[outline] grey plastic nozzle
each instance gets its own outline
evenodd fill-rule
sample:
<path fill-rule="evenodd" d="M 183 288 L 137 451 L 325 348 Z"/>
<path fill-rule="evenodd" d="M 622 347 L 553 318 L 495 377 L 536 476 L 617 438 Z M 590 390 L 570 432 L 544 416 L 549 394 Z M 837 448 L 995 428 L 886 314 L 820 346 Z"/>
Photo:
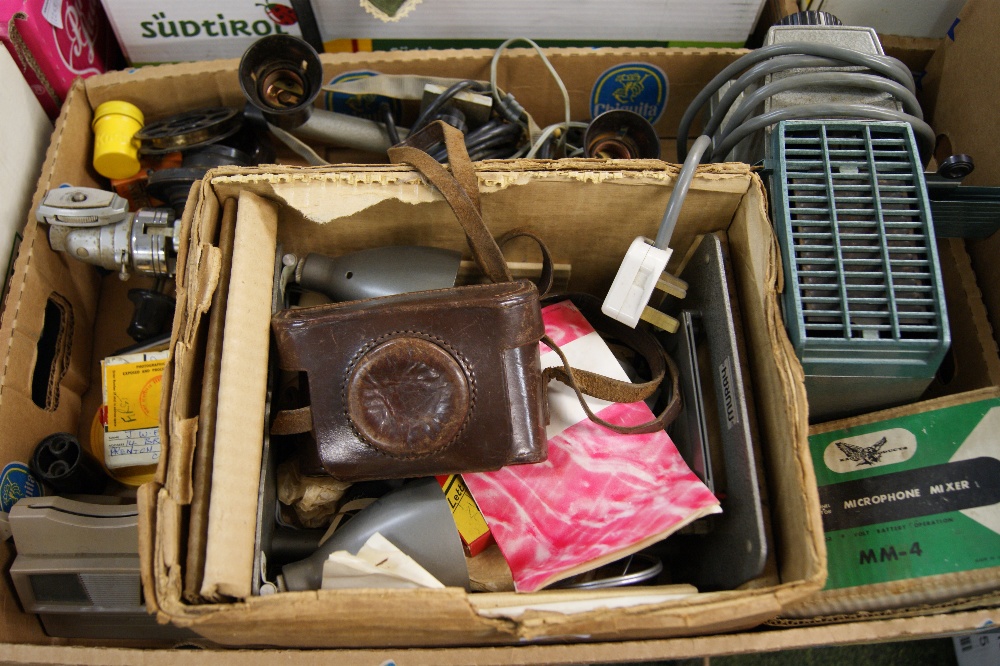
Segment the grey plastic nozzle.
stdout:
<path fill-rule="evenodd" d="M 358 251 L 337 257 L 311 253 L 302 260 L 296 269 L 296 280 L 303 288 L 324 294 L 335 301 L 357 300 L 403 293 L 444 288 L 454 286 L 461 260 L 460 252 L 438 248 L 419 246 L 387 246 Z"/>
<path fill-rule="evenodd" d="M 384 496 L 358 513 L 340 528 L 309 557 L 282 567 L 282 574 L 286 589 L 292 591 L 313 590 L 321 588 L 323 564 L 334 551 L 346 551 L 355 555 L 372 535 L 378 532 L 415 561 L 446 586 L 468 588 L 469 580 L 464 551 L 448 502 L 440 486 L 434 478 L 425 478 L 413 482 Z"/>

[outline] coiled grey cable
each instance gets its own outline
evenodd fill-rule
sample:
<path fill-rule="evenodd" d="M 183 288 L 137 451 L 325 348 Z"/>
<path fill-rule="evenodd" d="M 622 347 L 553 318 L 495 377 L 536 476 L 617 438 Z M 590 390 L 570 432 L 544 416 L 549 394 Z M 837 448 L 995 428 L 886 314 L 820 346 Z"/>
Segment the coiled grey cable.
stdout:
<path fill-rule="evenodd" d="M 874 120 L 905 122 L 910 124 L 922 145 L 922 153 L 928 156 L 933 149 L 935 138 L 934 130 L 922 119 L 901 112 L 868 105 L 854 104 L 816 104 L 806 106 L 786 108 L 763 114 L 743 123 L 729 134 L 721 138 L 713 154 L 712 160 L 723 159 L 741 141 L 752 133 L 784 120 L 792 120 L 812 118 L 862 118 Z"/>
<path fill-rule="evenodd" d="M 788 55 L 775 57 L 757 64 L 747 70 L 735 80 L 720 99 L 718 107 L 702 131 L 703 134 L 714 135 L 724 120 L 727 112 L 737 99 L 749 86 L 768 75 L 791 69 L 843 65 L 842 61 L 814 56 Z"/>
<path fill-rule="evenodd" d="M 761 104 L 772 95 L 791 90 L 820 85 L 827 86 L 847 86 L 885 92 L 902 102 L 905 112 L 922 120 L 923 113 L 917 98 L 903 86 L 891 80 L 858 72 L 825 72 L 819 71 L 788 76 L 761 87 L 744 98 L 722 132 L 723 137 L 729 134 L 733 128 L 738 126 Z"/>
<path fill-rule="evenodd" d="M 684 162 L 666 208 L 653 245 L 661 250 L 667 248 L 678 219 L 680 211 L 696 170 L 701 161 L 703 155 L 711 145 L 711 137 L 702 134 L 694 143 L 690 152 Z"/>
<path fill-rule="evenodd" d="M 907 113 L 923 119 L 924 113 L 915 95 L 899 81 L 861 72 L 829 72 L 819 71 L 787 76 L 761 87 L 743 100 L 737 110 L 738 122 L 735 115 L 727 125 L 734 127 L 740 123 L 766 98 L 777 93 L 815 85 L 845 85 L 887 92 L 901 101 Z M 767 75 L 790 69 L 800 69 L 818 66 L 838 65 L 843 63 L 827 58 L 817 58 L 810 56 L 781 56 L 755 65 L 729 87 L 702 133 L 714 136 L 735 101 L 755 80 Z"/>
<path fill-rule="evenodd" d="M 903 83 L 911 93 L 915 93 L 915 86 L 906 66 L 895 58 L 865 54 L 846 48 L 832 45 L 801 42 L 794 42 L 762 47 L 743 56 L 726 67 L 702 89 L 688 107 L 682 117 L 678 130 L 678 159 L 686 159 L 688 134 L 693 120 L 712 96 L 728 81 L 753 65 L 777 56 L 788 55 L 801 55 L 818 56 L 837 59 L 849 64 L 865 67 L 894 80 L 905 72 Z"/>

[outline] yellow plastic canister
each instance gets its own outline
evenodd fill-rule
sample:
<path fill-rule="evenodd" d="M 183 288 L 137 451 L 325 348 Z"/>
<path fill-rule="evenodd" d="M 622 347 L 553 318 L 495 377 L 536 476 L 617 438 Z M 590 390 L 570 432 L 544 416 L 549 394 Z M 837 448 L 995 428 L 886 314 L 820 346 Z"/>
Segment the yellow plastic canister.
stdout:
<path fill-rule="evenodd" d="M 95 111 L 92 126 L 95 136 L 93 165 L 99 174 L 110 179 L 119 179 L 130 178 L 140 171 L 140 162 L 138 153 L 139 143 L 134 136 L 144 125 L 144 116 L 140 109 L 130 103 L 122 101 L 108 101 L 99 105 Z"/>

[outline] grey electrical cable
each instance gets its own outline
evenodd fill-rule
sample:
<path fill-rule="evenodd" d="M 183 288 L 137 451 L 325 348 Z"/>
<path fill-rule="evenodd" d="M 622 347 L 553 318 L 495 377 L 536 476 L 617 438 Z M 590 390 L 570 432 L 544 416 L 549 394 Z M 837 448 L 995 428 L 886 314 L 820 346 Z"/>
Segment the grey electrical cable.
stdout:
<path fill-rule="evenodd" d="M 894 58 L 866 54 L 850 49 L 833 45 L 801 42 L 766 46 L 746 54 L 726 67 L 701 90 L 685 111 L 678 129 L 678 159 L 686 158 L 689 129 L 694 119 L 715 92 L 731 79 L 755 64 L 781 55 L 806 55 L 833 58 L 852 65 L 862 66 L 895 80 L 898 74 L 905 70 L 905 66 Z M 911 92 L 916 93 L 912 78 L 908 76 L 909 81 L 901 81 Z"/>
<path fill-rule="evenodd" d="M 766 76 L 772 74 L 790 69 L 800 69 L 825 66 L 837 66 L 843 64 L 839 61 L 815 56 L 787 55 L 775 57 L 757 64 L 747 70 L 736 79 L 732 83 L 720 99 L 716 109 L 702 130 L 703 134 L 713 135 L 723 121 L 727 112 L 737 99 L 747 88 Z"/>
<path fill-rule="evenodd" d="M 761 87 L 743 99 L 727 123 L 720 136 L 721 140 L 744 121 L 754 110 L 768 98 L 776 94 L 790 90 L 797 90 L 812 86 L 847 86 L 884 92 L 893 96 L 903 104 L 905 112 L 923 120 L 923 113 L 917 98 L 903 86 L 891 80 L 858 72 L 824 72 L 807 72 L 782 78 Z M 710 133 L 707 127 L 705 133 Z"/>
<path fill-rule="evenodd" d="M 663 249 L 667 248 L 677 223 L 682 205 L 694 176 L 696 170 L 701 161 L 702 156 L 711 145 L 711 138 L 706 135 L 702 135 L 695 141 L 689 154 L 683 164 L 658 229 L 654 244 L 656 248 Z"/>
<path fill-rule="evenodd" d="M 722 160 L 744 139 L 751 134 L 783 120 L 793 120 L 813 118 L 860 118 L 881 121 L 896 121 L 910 124 L 922 145 L 921 150 L 922 154 L 929 157 L 935 142 L 935 135 L 933 129 L 921 119 L 911 115 L 870 105 L 852 104 L 813 104 L 776 110 L 756 117 L 745 122 L 721 139 L 713 153 L 713 160 Z"/>
<path fill-rule="evenodd" d="M 834 67 L 843 66 L 844 62 L 834 59 L 815 56 L 791 55 L 775 57 L 757 64 L 750 68 L 734 81 L 721 98 L 717 108 L 711 118 L 702 131 L 703 134 L 714 135 L 724 121 L 730 108 L 747 88 L 766 76 L 793 69 L 806 69 L 820 67 Z M 902 78 L 889 78 L 901 84 Z M 912 76 L 907 73 L 908 80 L 912 81 Z"/>

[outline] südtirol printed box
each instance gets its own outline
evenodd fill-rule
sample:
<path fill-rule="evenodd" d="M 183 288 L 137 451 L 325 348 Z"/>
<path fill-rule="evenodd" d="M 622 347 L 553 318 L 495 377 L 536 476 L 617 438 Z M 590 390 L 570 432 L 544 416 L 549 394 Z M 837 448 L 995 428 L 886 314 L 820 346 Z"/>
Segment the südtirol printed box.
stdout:
<path fill-rule="evenodd" d="M 828 556 L 827 585 L 810 606 L 818 614 L 881 609 L 967 596 L 1000 587 L 1000 446 L 1000 394 L 994 389 L 985 389 L 813 427 L 809 439 L 819 491 Z M 906 582 L 921 580 L 910 589 Z"/>
<path fill-rule="evenodd" d="M 260 2 L 194 2 L 190 1 L 149 3 L 136 0 L 101 0 L 122 51 L 130 64 L 139 65 L 239 57 L 256 40 L 272 34 L 289 34 L 301 37 L 299 18 L 290 3 Z"/>

